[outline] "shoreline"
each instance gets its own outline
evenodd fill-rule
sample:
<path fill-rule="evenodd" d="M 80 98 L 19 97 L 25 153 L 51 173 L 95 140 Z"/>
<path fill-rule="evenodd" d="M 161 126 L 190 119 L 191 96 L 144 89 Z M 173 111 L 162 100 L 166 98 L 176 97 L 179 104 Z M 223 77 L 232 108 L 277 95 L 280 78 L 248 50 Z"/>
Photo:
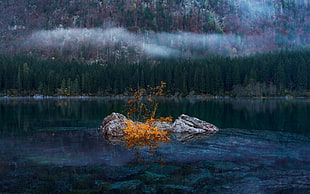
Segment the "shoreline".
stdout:
<path fill-rule="evenodd" d="M 310 97 L 296 96 L 278 96 L 264 97 L 240 97 L 220 96 L 211 96 L 197 95 L 194 95 L 190 96 L 183 96 L 185 97 L 179 96 L 158 96 L 153 98 L 160 99 L 189 99 L 198 100 L 219 99 L 243 99 L 262 100 L 283 99 L 287 100 L 294 99 L 310 99 Z M 30 99 L 39 100 L 56 99 L 60 99 L 58 100 L 65 99 L 127 99 L 134 98 L 134 96 L 117 95 L 115 96 L 49 96 L 39 95 L 35 95 L 33 96 L 0 96 L 0 100 L 7 99 Z"/>

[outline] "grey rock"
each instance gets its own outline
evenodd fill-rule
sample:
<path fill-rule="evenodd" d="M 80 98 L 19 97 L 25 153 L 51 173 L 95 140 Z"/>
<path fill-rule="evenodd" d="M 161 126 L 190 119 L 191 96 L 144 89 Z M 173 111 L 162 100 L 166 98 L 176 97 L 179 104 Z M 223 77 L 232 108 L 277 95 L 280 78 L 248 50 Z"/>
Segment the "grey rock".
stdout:
<path fill-rule="evenodd" d="M 155 123 L 154 121 L 155 128 L 156 126 L 159 130 L 168 131 L 168 132 L 172 131 L 172 123 L 166 122 L 161 122 L 157 121 Z"/>
<path fill-rule="evenodd" d="M 183 114 L 179 117 L 179 118 L 175 120 L 172 126 L 172 132 L 181 133 L 204 133 L 217 132 L 219 129 L 215 126 L 214 125 L 207 122 L 201 120 L 195 117 L 191 117 L 187 115 Z"/>
<path fill-rule="evenodd" d="M 99 127 L 99 131 L 105 136 L 119 136 L 117 137 L 125 135 L 123 131 L 126 126 L 125 120 L 126 121 L 130 120 L 125 116 L 122 114 L 113 112 L 113 113 L 104 118 L 104 119 L 101 126 Z"/>
<path fill-rule="evenodd" d="M 218 131 L 218 128 L 212 124 L 208 123 L 197 118 L 188 116 L 188 115 L 183 114 L 177 118 L 174 122 L 175 123 L 161 122 L 158 121 L 153 124 L 159 129 L 164 131 L 173 132 L 177 140 L 185 142 L 201 138 L 200 135 L 205 135 L 209 136 Z M 100 133 L 106 137 L 111 143 L 116 144 L 121 144 L 123 141 L 124 129 L 126 126 L 126 121 L 132 121 L 123 115 L 119 113 L 114 113 L 114 112 L 103 119 L 102 125 L 99 128 Z"/>

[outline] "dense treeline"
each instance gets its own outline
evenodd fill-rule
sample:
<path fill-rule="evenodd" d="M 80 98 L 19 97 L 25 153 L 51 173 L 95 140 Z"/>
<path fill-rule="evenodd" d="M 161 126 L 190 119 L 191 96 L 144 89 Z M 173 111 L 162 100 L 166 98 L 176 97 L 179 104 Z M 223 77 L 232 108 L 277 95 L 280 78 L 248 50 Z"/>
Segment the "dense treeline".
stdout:
<path fill-rule="evenodd" d="M 310 88 L 310 50 L 302 50 L 298 51 L 280 51 L 276 53 L 260 54 L 251 56 L 234 58 L 224 57 L 214 57 L 206 59 L 196 60 L 162 59 L 155 63 L 141 62 L 138 64 L 131 64 L 127 63 L 119 64 L 95 64 L 89 65 L 80 63 L 73 61 L 65 63 L 59 60 L 52 59 L 46 60 L 39 59 L 26 56 L 16 56 L 12 57 L 0 56 L 0 90 L 1 96 L 25 96 L 38 94 L 47 95 L 66 95 L 70 96 L 81 95 L 95 95 L 99 96 L 108 95 L 119 95 L 121 94 L 130 95 L 129 88 L 144 88 L 148 85 L 159 85 L 160 81 L 166 82 L 171 95 L 191 95 L 195 94 L 245 96 L 280 96 L 289 94 L 294 95 L 306 95 Z"/>

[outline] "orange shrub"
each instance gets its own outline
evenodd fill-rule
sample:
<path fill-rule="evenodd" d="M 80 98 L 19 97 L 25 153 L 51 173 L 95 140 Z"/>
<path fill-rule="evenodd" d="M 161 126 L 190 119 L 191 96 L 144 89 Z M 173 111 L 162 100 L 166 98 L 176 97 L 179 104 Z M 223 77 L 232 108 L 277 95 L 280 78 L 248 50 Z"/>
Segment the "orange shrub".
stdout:
<path fill-rule="evenodd" d="M 129 100 L 127 103 L 128 112 L 127 113 L 128 117 L 135 120 L 145 121 L 145 123 L 140 122 L 126 121 L 126 126 L 124 130 L 125 139 L 128 148 L 135 147 L 141 148 L 147 146 L 150 148 L 156 148 L 160 142 L 168 143 L 169 141 L 168 132 L 160 130 L 156 127 L 154 123 L 158 121 L 163 122 L 172 122 L 172 117 L 162 117 L 158 119 L 155 119 L 156 112 L 158 108 L 158 104 L 155 97 L 164 95 L 164 90 L 166 86 L 166 82 L 161 82 L 160 86 L 152 87 L 148 86 L 147 89 L 132 90 L 134 98 Z M 141 98 L 146 95 L 147 97 L 146 103 L 144 103 Z"/>
<path fill-rule="evenodd" d="M 164 90 L 166 87 L 166 83 L 162 81 L 161 81 L 159 86 L 155 86 L 155 87 L 148 86 L 147 89 L 142 88 L 140 89 L 132 89 L 131 87 L 130 91 L 132 92 L 134 98 L 128 100 L 126 107 L 127 107 L 127 116 L 131 119 L 135 120 L 144 121 L 148 120 L 150 118 L 154 118 L 158 107 L 158 102 L 156 102 L 156 97 L 160 96 L 164 96 L 165 93 Z M 147 97 L 146 101 L 143 101 L 143 97 Z"/>
<path fill-rule="evenodd" d="M 169 141 L 168 132 L 160 130 L 154 125 L 154 121 L 148 121 L 145 123 L 129 121 L 125 121 L 126 125 L 124 132 L 125 136 L 125 140 L 128 148 L 135 147 L 141 148 L 145 146 L 147 146 L 150 148 L 157 148 L 160 142 L 168 143 Z"/>

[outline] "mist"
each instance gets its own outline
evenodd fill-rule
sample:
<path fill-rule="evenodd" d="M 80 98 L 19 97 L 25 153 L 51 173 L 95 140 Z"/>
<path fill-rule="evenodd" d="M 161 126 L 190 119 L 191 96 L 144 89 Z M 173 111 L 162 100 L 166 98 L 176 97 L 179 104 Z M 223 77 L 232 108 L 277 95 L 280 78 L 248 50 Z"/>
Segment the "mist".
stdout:
<path fill-rule="evenodd" d="M 164 45 L 160 45 L 159 42 L 156 42 L 154 36 L 149 37 L 147 34 L 138 34 L 132 33 L 128 31 L 124 28 L 109 28 L 105 29 L 99 28 L 90 29 L 84 28 L 73 28 L 65 29 L 61 28 L 59 29 L 38 31 L 34 33 L 27 39 L 26 43 L 29 45 L 33 45 L 33 47 L 49 47 L 53 49 L 61 49 L 65 47 L 71 46 L 76 47 L 83 45 L 89 45 L 97 47 L 97 48 L 112 47 L 119 45 L 121 50 L 122 49 L 130 47 L 134 49 L 135 51 L 143 53 L 147 55 L 156 57 L 157 56 L 168 57 L 176 54 L 177 50 Z"/>
<path fill-rule="evenodd" d="M 289 29 L 284 33 L 279 30 L 279 26 L 272 25 L 279 13 L 283 11 L 280 5 L 274 1 L 270 0 L 263 1 L 259 0 L 236 0 L 229 3 L 237 8 L 240 20 L 229 20 L 230 24 L 240 27 L 245 32 L 234 31 L 227 33 L 218 33 L 206 34 L 180 31 L 178 32 L 155 32 L 151 31 L 137 32 L 131 32 L 121 27 L 99 28 L 59 28 L 52 30 L 42 30 L 34 32 L 25 40 L 25 46 L 38 50 L 54 49 L 62 51 L 65 50 L 68 52 L 80 49 L 81 47 L 94 48 L 99 54 L 105 51 L 105 48 L 112 48 L 112 54 L 123 55 L 130 53 L 134 53 L 139 56 L 156 57 L 175 57 L 188 58 L 204 56 L 211 54 L 231 56 L 241 56 L 270 51 L 283 48 L 291 48 L 309 47 L 309 42 L 305 35 L 297 35 L 297 32 L 304 24 L 296 25 L 301 20 L 298 18 L 288 21 L 287 25 Z M 296 6 L 308 6 L 308 3 L 304 1 L 289 1 L 286 3 L 296 3 Z M 259 28 L 259 33 L 256 32 Z"/>
<path fill-rule="evenodd" d="M 152 57 L 191 57 L 195 55 L 195 52 L 206 52 L 214 54 L 227 55 L 245 55 L 272 50 L 274 48 L 269 48 L 271 43 L 276 41 L 274 39 L 275 35 L 271 36 L 267 30 L 265 33 L 257 35 L 248 35 L 244 36 L 236 34 L 201 34 L 189 32 L 167 33 L 156 33 L 152 32 L 140 33 L 132 33 L 123 28 L 115 28 L 103 29 L 99 28 L 93 29 L 86 29 L 71 28 L 67 29 L 57 29 L 49 31 L 40 31 L 33 33 L 26 43 L 37 49 L 43 48 L 60 49 L 66 48 L 70 50 L 83 45 L 94 46 L 97 48 L 113 47 L 118 46 L 118 49 L 128 49 L 129 47 L 133 49 L 137 52 Z M 276 37 L 280 38 L 282 45 L 298 47 L 302 46 L 301 41 L 297 37 L 289 40 L 288 38 L 278 33 Z"/>

